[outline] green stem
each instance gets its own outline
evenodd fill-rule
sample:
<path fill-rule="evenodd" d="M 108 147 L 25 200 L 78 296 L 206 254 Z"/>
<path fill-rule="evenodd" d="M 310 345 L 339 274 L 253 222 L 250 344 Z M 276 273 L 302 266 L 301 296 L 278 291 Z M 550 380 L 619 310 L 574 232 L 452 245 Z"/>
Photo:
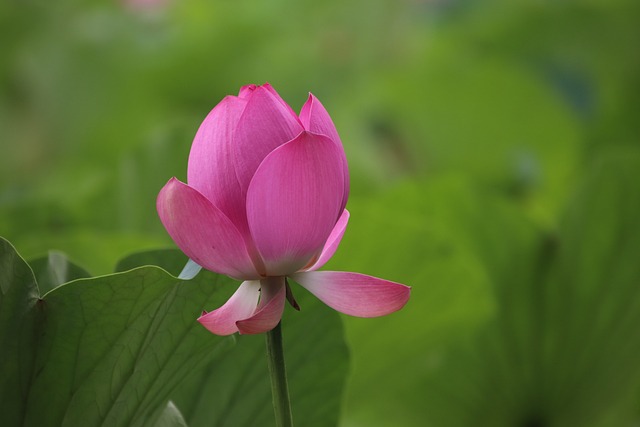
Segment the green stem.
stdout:
<path fill-rule="evenodd" d="M 273 402 L 277 427 L 293 427 L 293 423 L 290 402 L 284 359 L 281 323 L 279 323 L 274 329 L 266 333 L 266 341 L 268 365 L 270 373 Z"/>

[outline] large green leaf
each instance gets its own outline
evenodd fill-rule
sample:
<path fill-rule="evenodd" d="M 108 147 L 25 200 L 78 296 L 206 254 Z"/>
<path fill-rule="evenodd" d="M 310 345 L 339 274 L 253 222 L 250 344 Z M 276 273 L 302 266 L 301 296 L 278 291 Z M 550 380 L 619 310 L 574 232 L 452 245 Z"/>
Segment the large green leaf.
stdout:
<path fill-rule="evenodd" d="M 342 400 L 342 391 L 348 368 L 348 355 L 340 318 L 336 312 L 330 309 L 302 288 L 294 286 L 293 291 L 302 310 L 298 312 L 288 307 L 283 317 L 283 333 L 294 420 L 299 425 L 317 427 L 336 425 L 339 417 Z M 275 425 L 271 400 L 271 392 L 265 354 L 265 336 L 238 336 L 236 346 L 222 357 L 211 362 L 202 373 L 185 382 L 171 397 L 190 427 L 208 426 L 212 425 L 233 427 L 270 426 Z M 162 266 L 175 274 L 179 273 L 187 260 L 185 256 L 174 250 L 160 250 L 135 254 L 121 261 L 116 269 L 124 269 L 151 263 Z M 217 307 L 212 305 L 205 307 L 209 310 Z"/>
<path fill-rule="evenodd" d="M 8 242 L 1 240 L 0 254 L 2 298 L 0 308 L 0 339 L 2 344 L 0 380 L 0 421 L 3 426 L 87 426 L 102 425 L 127 426 L 242 425 L 273 425 L 273 415 L 263 336 L 219 337 L 211 334 L 195 321 L 201 310 L 219 307 L 239 284 L 231 279 L 204 271 L 192 280 L 181 280 L 159 267 L 145 264 L 160 264 L 177 275 L 188 259 L 176 250 L 162 250 L 136 254 L 121 261 L 114 275 L 79 279 L 57 286 L 64 268 L 79 274 L 85 273 L 60 256 L 53 265 L 46 259 L 35 260 L 38 273 L 52 290 L 39 299 L 34 273 Z M 284 318 L 287 359 L 289 365 L 294 414 L 306 425 L 335 425 L 339 414 L 342 388 L 347 367 L 347 354 L 339 316 L 310 295 L 298 292 L 303 313 L 287 313 Z"/>
<path fill-rule="evenodd" d="M 196 373 L 232 343 L 232 339 L 213 336 L 194 321 L 206 304 L 218 304 L 222 302 L 221 288 L 232 281 L 221 276 L 203 274 L 200 280 L 186 282 L 179 280 L 157 267 L 144 267 L 118 274 L 74 281 L 56 288 L 42 299 L 43 322 L 24 419 L 25 425 L 150 425 L 165 405 L 172 390 L 188 375 Z"/>

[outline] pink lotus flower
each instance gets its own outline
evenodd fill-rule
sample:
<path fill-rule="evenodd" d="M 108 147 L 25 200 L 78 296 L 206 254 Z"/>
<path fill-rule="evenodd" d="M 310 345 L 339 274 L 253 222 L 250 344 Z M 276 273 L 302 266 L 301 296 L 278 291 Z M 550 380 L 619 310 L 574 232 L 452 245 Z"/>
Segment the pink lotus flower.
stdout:
<path fill-rule="evenodd" d="M 213 333 L 218 335 L 263 333 L 273 329 L 281 319 L 286 298 L 297 308 L 286 278 L 290 277 L 332 308 L 352 316 L 371 317 L 386 315 L 402 308 L 409 298 L 410 288 L 404 285 L 356 273 L 318 271 L 335 253 L 347 226 L 349 213 L 345 208 L 349 191 L 349 175 L 344 149 L 331 118 L 320 102 L 311 94 L 298 116 L 268 83 L 262 86 L 253 85 L 242 87 L 238 96 L 227 96 L 209 113 L 197 132 L 190 153 L 188 167 L 188 185 L 172 178 L 158 194 L 157 208 L 161 221 L 177 245 L 189 258 L 202 267 L 244 281 L 223 307 L 199 317 L 198 321 Z"/>

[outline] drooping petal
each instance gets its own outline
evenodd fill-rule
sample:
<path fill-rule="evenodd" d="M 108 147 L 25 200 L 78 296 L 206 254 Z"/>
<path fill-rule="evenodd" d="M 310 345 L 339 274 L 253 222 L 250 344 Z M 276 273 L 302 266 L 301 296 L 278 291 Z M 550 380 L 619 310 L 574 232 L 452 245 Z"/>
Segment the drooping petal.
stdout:
<path fill-rule="evenodd" d="M 207 329 L 214 334 L 223 336 L 232 334 L 239 331 L 236 322 L 249 317 L 254 313 L 258 304 L 260 296 L 260 281 L 244 281 L 237 290 L 225 304 L 219 308 L 211 312 L 205 314 L 198 318 L 198 321 Z"/>
<path fill-rule="evenodd" d="M 338 145 L 341 151 L 342 157 L 344 177 L 344 191 L 342 209 L 345 207 L 348 199 L 350 186 L 350 181 L 347 158 L 340 138 L 336 128 L 329 114 L 323 105 L 315 96 L 310 93 L 308 99 L 301 109 L 300 119 L 305 129 L 311 132 L 328 136 L 331 139 Z"/>
<path fill-rule="evenodd" d="M 303 132 L 293 140 L 275 150 L 267 156 L 256 172 L 247 192 L 247 216 L 250 230 L 257 248 L 261 255 L 266 267 L 267 275 L 273 276 L 286 275 L 302 268 L 322 249 L 338 218 L 343 192 L 343 176 L 339 150 L 333 142 L 324 136 Z"/>
<path fill-rule="evenodd" d="M 164 227 L 177 245 L 189 258 L 199 265 L 209 270 L 240 279 L 255 279 L 259 277 L 247 251 L 244 241 L 234 224 L 204 196 L 194 189 L 172 177 L 160 192 L 157 199 L 157 210 Z"/>
<path fill-rule="evenodd" d="M 247 232 L 246 214 L 244 202 L 236 176 L 234 164 L 234 152 L 232 148 L 232 136 L 247 101 L 236 97 L 227 96 L 210 112 L 201 125 L 196 134 L 190 152 L 188 164 L 188 185 L 197 190 L 228 217 L 243 234 Z"/>
<path fill-rule="evenodd" d="M 284 277 L 268 277 L 260 281 L 261 291 L 260 302 L 258 308 L 252 316 L 246 319 L 236 322 L 238 329 L 241 334 L 256 334 L 269 331 L 275 327 L 281 319 L 285 304 L 286 292 Z"/>
<path fill-rule="evenodd" d="M 350 215 L 348 211 L 345 209 L 334 227 L 325 244 L 319 257 L 316 262 L 304 270 L 311 271 L 319 269 L 331 258 L 337 249 L 346 229 Z"/>
<path fill-rule="evenodd" d="M 337 311 L 350 315 L 360 317 L 376 317 L 386 315 L 401 309 L 409 299 L 410 293 L 410 287 L 397 283 L 357 273 L 343 272 L 317 271 L 297 273 L 289 276 L 295 281 L 308 290 L 326 304 Z"/>
<path fill-rule="evenodd" d="M 303 130 L 297 116 L 288 109 L 278 97 L 274 96 L 270 90 L 264 87 L 256 87 L 247 97 L 247 104 L 239 119 L 233 138 L 235 170 L 237 178 L 240 184 L 242 195 L 246 195 L 246 190 L 257 168 L 268 154 L 281 145 L 291 140 Z"/>

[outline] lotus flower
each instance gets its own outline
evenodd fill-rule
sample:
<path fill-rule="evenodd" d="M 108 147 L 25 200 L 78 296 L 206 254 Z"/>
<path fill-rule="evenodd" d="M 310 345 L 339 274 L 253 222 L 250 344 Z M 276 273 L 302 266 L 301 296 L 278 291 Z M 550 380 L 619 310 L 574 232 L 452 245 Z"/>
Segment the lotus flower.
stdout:
<path fill-rule="evenodd" d="M 238 96 L 227 96 L 209 113 L 196 134 L 189 157 L 187 185 L 172 177 L 159 193 L 157 207 L 161 221 L 176 244 L 192 261 L 205 268 L 243 281 L 239 288 L 223 306 L 200 317 L 198 321 L 216 335 L 263 333 L 273 329 L 281 319 L 286 298 L 297 308 L 286 277 L 291 278 L 335 310 L 354 316 L 371 317 L 386 315 L 402 308 L 409 298 L 410 288 L 404 285 L 356 273 L 344 272 L 318 271 L 334 254 L 342 238 L 349 219 L 349 213 L 345 208 L 349 191 L 349 175 L 344 149 L 332 120 L 322 104 L 311 94 L 298 116 L 268 83 L 262 86 L 249 85 L 241 88 Z"/>

